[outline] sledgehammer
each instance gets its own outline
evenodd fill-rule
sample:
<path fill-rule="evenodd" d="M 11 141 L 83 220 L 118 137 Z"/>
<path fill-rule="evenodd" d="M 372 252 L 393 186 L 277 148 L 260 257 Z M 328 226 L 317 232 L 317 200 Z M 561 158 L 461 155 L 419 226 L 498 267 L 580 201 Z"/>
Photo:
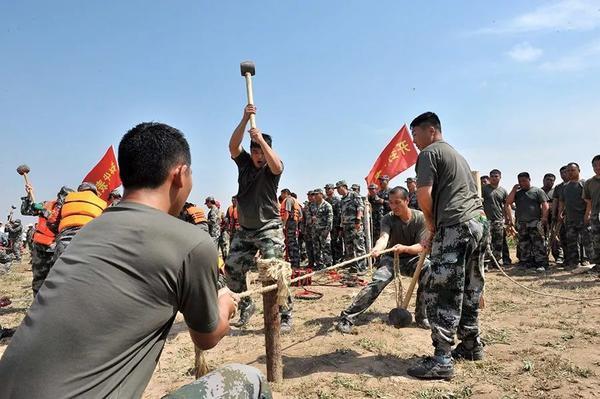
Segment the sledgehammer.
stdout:
<path fill-rule="evenodd" d="M 240 64 L 241 75 L 245 77 L 246 83 L 247 99 L 249 105 L 254 105 L 253 94 L 252 79 L 251 77 L 255 75 L 255 64 L 251 61 L 245 61 Z M 250 117 L 250 122 L 251 128 L 256 128 L 255 116 L 253 113 Z"/>
<path fill-rule="evenodd" d="M 18 174 L 23 176 L 25 181 L 26 185 L 31 187 L 31 185 L 29 182 L 28 178 L 28 174 L 30 171 L 30 167 L 25 164 L 23 164 L 18 166 L 16 170 Z M 35 202 L 33 192 L 28 192 L 28 196 L 29 195 L 32 202 Z"/>

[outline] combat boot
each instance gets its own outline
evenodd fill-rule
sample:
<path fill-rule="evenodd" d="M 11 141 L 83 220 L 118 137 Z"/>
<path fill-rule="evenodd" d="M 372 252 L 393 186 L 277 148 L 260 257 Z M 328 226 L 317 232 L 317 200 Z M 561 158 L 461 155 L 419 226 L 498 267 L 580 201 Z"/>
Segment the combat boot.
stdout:
<path fill-rule="evenodd" d="M 291 315 L 281 315 L 280 324 L 280 332 L 282 333 L 286 333 L 291 331 L 292 329 L 292 319 Z"/>
<path fill-rule="evenodd" d="M 452 359 L 448 359 L 447 363 L 444 363 L 438 360 L 434 357 L 425 357 L 416 365 L 407 369 L 407 374 L 410 376 L 421 379 L 438 380 L 436 379 L 451 380 L 454 376 L 454 367 Z"/>
<path fill-rule="evenodd" d="M 485 344 L 482 342 L 469 342 L 471 343 L 464 342 L 460 342 L 452 352 L 452 357 L 455 359 L 462 359 L 472 361 L 476 361 L 483 360 L 484 356 L 484 348 Z"/>
<path fill-rule="evenodd" d="M 340 332 L 344 334 L 351 334 L 352 330 L 352 323 L 348 320 L 344 318 L 341 318 L 336 326 L 336 329 Z"/>
<path fill-rule="evenodd" d="M 248 305 L 241 309 L 240 313 L 240 317 L 238 321 L 233 325 L 236 327 L 243 327 L 247 325 L 250 319 L 255 312 L 256 308 L 254 302 L 249 302 Z"/>

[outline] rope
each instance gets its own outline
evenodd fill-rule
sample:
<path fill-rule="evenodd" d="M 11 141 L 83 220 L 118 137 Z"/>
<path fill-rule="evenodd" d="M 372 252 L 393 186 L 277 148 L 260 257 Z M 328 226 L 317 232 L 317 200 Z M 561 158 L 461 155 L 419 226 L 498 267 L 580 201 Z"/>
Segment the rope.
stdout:
<path fill-rule="evenodd" d="M 600 297 L 584 298 L 577 298 L 564 296 L 556 294 L 548 293 L 535 290 L 524 285 L 515 280 L 509 276 L 499 264 L 493 254 L 490 251 L 489 254 L 496 266 L 507 279 L 518 286 L 528 291 L 542 296 L 546 296 L 561 299 L 580 302 L 595 301 L 600 300 Z"/>
<path fill-rule="evenodd" d="M 399 253 L 394 253 L 393 267 L 394 275 L 394 287 L 396 299 L 396 307 L 399 308 L 402 306 L 403 288 L 400 276 L 399 259 Z"/>
<path fill-rule="evenodd" d="M 277 289 L 277 304 L 287 310 L 289 307 L 287 298 L 291 296 L 290 285 L 290 278 L 292 274 L 292 269 L 290 263 L 277 258 L 265 259 L 259 258 L 257 261 L 257 266 L 259 274 L 259 280 L 264 283 L 275 281 L 277 282 L 275 285 Z"/>

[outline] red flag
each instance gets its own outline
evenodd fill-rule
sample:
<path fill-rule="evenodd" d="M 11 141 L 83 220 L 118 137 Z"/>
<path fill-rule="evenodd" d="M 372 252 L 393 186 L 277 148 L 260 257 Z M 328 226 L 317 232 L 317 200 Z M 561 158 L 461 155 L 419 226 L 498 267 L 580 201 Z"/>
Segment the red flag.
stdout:
<path fill-rule="evenodd" d="M 365 179 L 367 184 L 376 183 L 379 176 L 386 175 L 391 179 L 410 167 L 416 163 L 418 153 L 409 133 L 408 129 L 405 124 L 385 148 L 377 159 L 368 175 Z"/>
<path fill-rule="evenodd" d="M 82 181 L 95 184 L 97 188 L 99 197 L 106 201 L 110 192 L 121 185 L 121 181 L 117 162 L 112 144 L 102 158 L 95 166 L 85 177 Z"/>

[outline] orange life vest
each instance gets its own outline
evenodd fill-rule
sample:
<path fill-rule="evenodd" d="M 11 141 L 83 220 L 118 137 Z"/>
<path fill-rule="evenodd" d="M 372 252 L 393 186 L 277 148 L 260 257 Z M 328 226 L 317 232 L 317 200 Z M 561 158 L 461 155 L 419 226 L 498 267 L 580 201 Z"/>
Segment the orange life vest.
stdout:
<path fill-rule="evenodd" d="M 287 222 L 289 215 L 286 209 L 286 201 L 290 198 L 293 202 L 293 220 L 297 222 L 302 219 L 302 209 L 300 203 L 293 197 L 289 196 L 281 202 L 280 207 L 280 215 L 283 222 Z"/>
<path fill-rule="evenodd" d="M 72 192 L 67 195 L 61 210 L 60 218 L 60 222 L 58 230 L 60 232 L 67 228 L 83 226 L 95 218 L 101 215 L 104 210 L 107 206 L 107 202 L 99 198 L 93 191 L 83 191 L 81 192 Z"/>
<path fill-rule="evenodd" d="M 198 224 L 202 222 L 206 222 L 207 220 L 204 212 L 201 208 L 194 206 L 190 206 L 192 207 L 187 208 L 187 212 L 192 218 L 194 224 Z"/>
<path fill-rule="evenodd" d="M 33 242 L 41 245 L 50 246 L 54 242 L 55 238 L 55 234 L 48 228 L 47 223 L 47 218 L 43 216 L 39 216 L 35 231 L 33 237 Z M 56 201 L 47 201 L 43 203 L 43 207 L 49 212 L 52 213 L 56 203 Z"/>

